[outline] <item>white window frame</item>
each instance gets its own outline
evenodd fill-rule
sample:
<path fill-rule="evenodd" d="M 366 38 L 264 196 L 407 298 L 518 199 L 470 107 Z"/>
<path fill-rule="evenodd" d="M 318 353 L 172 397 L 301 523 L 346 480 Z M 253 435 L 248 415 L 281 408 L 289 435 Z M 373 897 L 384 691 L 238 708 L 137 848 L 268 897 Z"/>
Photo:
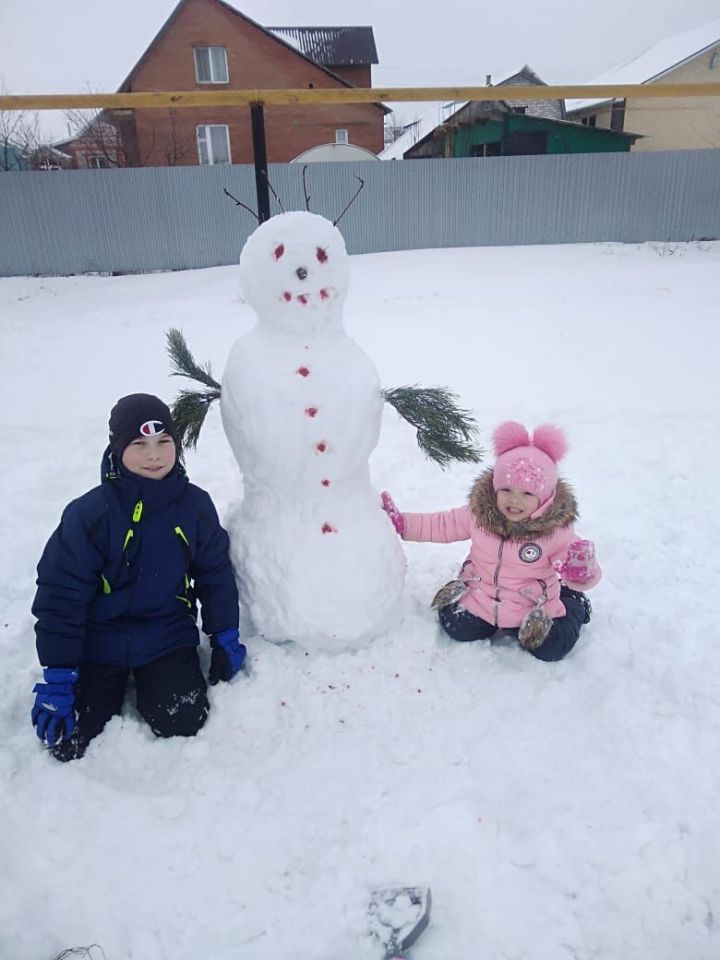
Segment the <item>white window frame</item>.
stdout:
<path fill-rule="evenodd" d="M 344 129 L 335 129 L 335 144 L 348 144 L 349 142 L 348 130 L 343 128 Z"/>
<path fill-rule="evenodd" d="M 227 147 L 228 165 L 232 163 L 229 130 L 228 124 L 206 124 L 196 126 L 196 140 L 198 148 L 198 159 L 200 165 L 218 165 L 213 156 L 212 143 L 212 138 L 209 131 L 214 128 L 223 128 L 225 132 Z M 205 145 L 207 158 L 204 162 L 201 148 L 201 142 Z"/>
<path fill-rule="evenodd" d="M 196 81 L 199 84 L 225 84 L 229 83 L 229 74 L 226 48 L 221 46 L 209 46 L 205 47 L 193 47 Z M 207 53 L 208 66 L 210 79 L 200 80 L 199 59 L 198 54 L 202 51 Z M 217 72 L 214 65 L 212 51 L 218 51 L 222 51 L 224 66 L 224 77 L 219 78 L 215 75 Z"/>

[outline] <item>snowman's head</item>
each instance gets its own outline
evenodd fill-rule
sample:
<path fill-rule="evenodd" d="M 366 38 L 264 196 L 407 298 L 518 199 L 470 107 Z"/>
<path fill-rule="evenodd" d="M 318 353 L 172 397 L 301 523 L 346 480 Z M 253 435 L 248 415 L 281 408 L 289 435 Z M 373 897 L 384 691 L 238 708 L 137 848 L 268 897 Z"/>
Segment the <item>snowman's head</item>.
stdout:
<path fill-rule="evenodd" d="M 349 279 L 349 260 L 342 235 L 330 221 L 319 215 L 302 211 L 279 214 L 262 223 L 248 238 L 240 257 L 241 284 L 245 298 L 257 314 L 259 322 L 265 329 L 306 337 L 342 329 L 342 304 L 346 296 Z"/>

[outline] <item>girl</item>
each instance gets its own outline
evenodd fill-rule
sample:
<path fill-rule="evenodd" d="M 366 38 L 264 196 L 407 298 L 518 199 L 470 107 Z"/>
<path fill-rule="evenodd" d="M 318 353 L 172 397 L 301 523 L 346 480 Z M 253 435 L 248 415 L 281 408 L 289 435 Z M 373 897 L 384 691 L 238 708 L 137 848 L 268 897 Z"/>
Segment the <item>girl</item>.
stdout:
<path fill-rule="evenodd" d="M 590 620 L 590 604 L 583 592 L 596 584 L 601 578 L 592 541 L 578 539 L 573 525 L 577 517 L 577 505 L 570 487 L 557 476 L 557 463 L 568 449 L 563 432 L 552 424 L 538 427 L 531 438 L 524 425 L 509 421 L 499 426 L 492 435 L 497 462 L 476 480 L 466 506 L 437 513 L 399 513 L 388 493 L 383 494 L 383 506 L 401 537 L 409 541 L 450 542 L 471 540 L 471 548 L 458 577 L 437 593 L 432 605 L 438 607 L 441 626 L 454 640 L 467 641 L 490 638 L 498 629 L 516 635 L 521 646 L 541 660 L 561 660 L 575 645 L 582 625 Z"/>

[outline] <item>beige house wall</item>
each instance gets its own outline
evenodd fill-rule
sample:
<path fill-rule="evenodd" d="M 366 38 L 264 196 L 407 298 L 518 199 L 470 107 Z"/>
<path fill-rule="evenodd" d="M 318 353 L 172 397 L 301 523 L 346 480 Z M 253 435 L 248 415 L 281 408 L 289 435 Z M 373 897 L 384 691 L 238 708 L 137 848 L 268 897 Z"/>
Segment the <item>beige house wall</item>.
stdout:
<path fill-rule="evenodd" d="M 632 151 L 645 151 L 720 148 L 720 97 L 650 99 L 629 98 L 626 103 L 624 126 L 625 132 L 641 134 L 641 138 L 632 147 Z M 653 83 L 685 83 L 720 82 L 720 42 L 685 63 L 666 73 Z M 581 116 L 596 114 L 596 127 L 610 128 L 611 109 L 608 105 L 594 110 L 587 108 L 570 119 L 579 120 Z"/>
<path fill-rule="evenodd" d="M 600 107 L 595 110 L 588 109 L 576 117 L 572 116 L 568 119 L 575 119 L 579 120 L 581 116 L 589 116 L 594 114 L 596 117 L 596 127 L 604 129 L 611 129 L 611 115 L 612 111 L 610 105 Z M 625 125 L 625 131 L 635 133 L 638 132 L 631 129 Z"/>
<path fill-rule="evenodd" d="M 626 103 L 625 130 L 643 134 L 644 139 L 637 141 L 633 148 L 637 151 L 678 149 L 699 149 L 720 147 L 720 97 L 646 100 L 631 99 Z M 670 71 L 654 83 L 687 83 L 720 82 L 720 43 L 710 50 L 705 51 L 686 63 Z"/>

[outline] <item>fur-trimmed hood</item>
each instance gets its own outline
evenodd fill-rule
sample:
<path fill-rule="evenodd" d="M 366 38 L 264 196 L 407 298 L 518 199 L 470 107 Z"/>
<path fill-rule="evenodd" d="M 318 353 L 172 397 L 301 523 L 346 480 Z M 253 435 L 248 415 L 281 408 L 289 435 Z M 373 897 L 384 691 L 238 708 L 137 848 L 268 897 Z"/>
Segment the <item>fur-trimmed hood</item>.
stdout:
<path fill-rule="evenodd" d="M 494 535 L 506 540 L 520 541 L 541 537 L 550 536 L 556 531 L 574 523 L 578 517 L 577 502 L 569 484 L 562 479 L 558 479 L 554 501 L 546 512 L 534 519 L 530 518 L 518 523 L 511 522 L 501 514 L 496 505 L 496 496 L 493 486 L 493 468 L 489 468 L 478 477 L 470 491 L 469 500 L 469 507 L 476 521 L 481 528 Z"/>

